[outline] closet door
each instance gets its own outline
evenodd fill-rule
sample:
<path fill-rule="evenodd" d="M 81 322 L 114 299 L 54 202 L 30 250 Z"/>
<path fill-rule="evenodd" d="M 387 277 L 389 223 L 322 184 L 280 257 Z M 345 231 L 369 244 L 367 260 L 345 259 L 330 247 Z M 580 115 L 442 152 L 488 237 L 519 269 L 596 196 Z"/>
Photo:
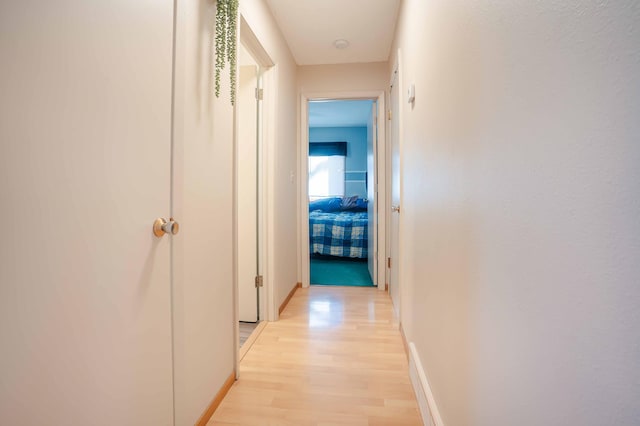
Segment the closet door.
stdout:
<path fill-rule="evenodd" d="M 0 202 L 3 234 L 0 243 L 0 425 L 173 425 L 169 237 L 156 238 L 152 233 L 152 221 L 169 213 L 173 1 L 83 0 L 34 1 L 0 1 Z"/>

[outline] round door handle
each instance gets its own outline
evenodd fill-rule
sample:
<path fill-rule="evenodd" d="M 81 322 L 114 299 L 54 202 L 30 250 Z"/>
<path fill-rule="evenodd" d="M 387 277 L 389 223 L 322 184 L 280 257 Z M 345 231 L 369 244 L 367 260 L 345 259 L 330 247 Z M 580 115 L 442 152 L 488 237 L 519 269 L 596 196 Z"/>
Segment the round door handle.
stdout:
<path fill-rule="evenodd" d="M 400 210 L 400 206 L 398 205 L 392 205 L 391 208 L 392 212 L 398 212 L 399 214 Z"/>
<path fill-rule="evenodd" d="M 157 237 L 162 237 L 166 232 L 172 235 L 176 235 L 179 231 L 179 223 L 172 218 L 171 217 L 168 221 L 163 218 L 159 218 L 154 221 L 153 228 L 153 234 Z"/>

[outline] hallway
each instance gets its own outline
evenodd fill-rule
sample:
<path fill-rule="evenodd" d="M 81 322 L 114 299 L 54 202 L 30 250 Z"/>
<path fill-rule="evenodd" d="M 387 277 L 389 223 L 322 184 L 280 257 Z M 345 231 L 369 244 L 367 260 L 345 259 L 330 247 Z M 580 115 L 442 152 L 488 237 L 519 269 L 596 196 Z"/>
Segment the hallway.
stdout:
<path fill-rule="evenodd" d="M 422 425 L 408 373 L 406 355 L 388 294 L 375 288 L 359 288 L 330 286 L 298 289 L 278 321 L 269 323 L 240 364 L 240 380 L 235 383 L 208 424 L 216 425 Z"/>
<path fill-rule="evenodd" d="M 151 1 L 29 0 L 0 2 L 0 202 L 4 226 L 0 247 L 0 426 L 392 425 L 462 426 L 640 426 L 640 0 L 451 1 L 447 0 L 166 0 Z M 367 272 L 377 287 L 309 287 L 312 232 L 307 219 L 312 197 L 346 197 L 355 186 L 356 206 L 367 210 Z M 311 195 L 309 188 L 309 147 L 313 143 L 347 144 L 334 155 L 339 179 Z M 376 101 L 359 120 L 314 122 L 311 106 L 337 100 Z M 262 333 L 239 364 L 238 322 L 260 320 Z M 346 249 L 354 240 L 343 239 L 345 227 L 336 230 Z M 336 210 L 352 210 L 353 204 L 340 202 Z"/>

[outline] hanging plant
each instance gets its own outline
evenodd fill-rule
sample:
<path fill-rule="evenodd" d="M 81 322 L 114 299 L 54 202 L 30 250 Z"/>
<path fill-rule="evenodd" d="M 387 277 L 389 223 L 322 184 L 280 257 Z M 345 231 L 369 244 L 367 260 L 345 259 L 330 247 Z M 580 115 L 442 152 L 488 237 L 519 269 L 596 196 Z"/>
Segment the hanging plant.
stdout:
<path fill-rule="evenodd" d="M 237 48 L 237 13 L 239 0 L 217 0 L 215 36 L 215 93 L 216 97 L 220 97 L 220 80 L 222 71 L 227 63 L 229 64 L 230 74 L 230 96 L 231 104 L 235 106 L 236 84 Z"/>

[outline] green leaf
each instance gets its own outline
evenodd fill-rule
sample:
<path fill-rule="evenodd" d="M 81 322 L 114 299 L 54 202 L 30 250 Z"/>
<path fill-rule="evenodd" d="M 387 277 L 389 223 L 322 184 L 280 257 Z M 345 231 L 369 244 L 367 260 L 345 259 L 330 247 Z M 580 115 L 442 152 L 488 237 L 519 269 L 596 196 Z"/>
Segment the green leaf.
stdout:
<path fill-rule="evenodd" d="M 216 97 L 220 97 L 220 84 L 221 72 L 229 62 L 230 82 L 230 100 L 232 105 L 235 105 L 236 91 L 237 45 L 237 21 L 239 0 L 217 0 L 216 8 L 215 31 L 215 93 Z"/>

